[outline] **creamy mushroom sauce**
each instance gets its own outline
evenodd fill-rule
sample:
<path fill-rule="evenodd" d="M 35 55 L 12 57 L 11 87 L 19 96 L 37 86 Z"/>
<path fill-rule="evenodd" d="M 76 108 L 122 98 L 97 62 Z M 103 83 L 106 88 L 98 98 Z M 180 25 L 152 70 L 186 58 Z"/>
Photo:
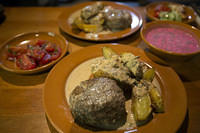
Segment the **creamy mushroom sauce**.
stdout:
<path fill-rule="evenodd" d="M 69 103 L 69 98 L 71 93 L 75 87 L 79 85 L 81 81 L 88 80 L 90 77 L 92 73 L 91 72 L 91 65 L 105 57 L 98 57 L 86 61 L 77 66 L 71 73 L 68 77 L 66 81 L 65 88 L 65 95 L 68 105 Z M 121 127 L 117 129 L 119 130 L 128 130 L 132 129 L 136 127 L 136 122 L 135 124 L 134 116 L 131 110 L 131 99 L 129 100 L 127 100 L 125 104 L 126 108 L 125 106 L 128 115 L 127 116 L 127 120 L 125 124 Z M 160 90 L 158 91 L 162 91 L 160 89 L 159 81 L 155 78 L 154 77 L 153 84 Z"/>

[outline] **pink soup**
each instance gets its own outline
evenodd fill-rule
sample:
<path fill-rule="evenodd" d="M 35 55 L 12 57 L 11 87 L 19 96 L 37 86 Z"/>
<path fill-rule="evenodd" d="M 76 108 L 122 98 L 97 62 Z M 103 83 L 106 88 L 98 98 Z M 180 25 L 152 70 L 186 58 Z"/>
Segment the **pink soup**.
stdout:
<path fill-rule="evenodd" d="M 198 40 L 192 36 L 193 35 L 182 30 L 174 28 L 160 27 L 162 28 L 157 28 L 152 30 L 147 33 L 146 37 L 147 41 L 158 48 L 168 51 L 178 53 L 192 53 L 200 50 L 200 46 Z"/>

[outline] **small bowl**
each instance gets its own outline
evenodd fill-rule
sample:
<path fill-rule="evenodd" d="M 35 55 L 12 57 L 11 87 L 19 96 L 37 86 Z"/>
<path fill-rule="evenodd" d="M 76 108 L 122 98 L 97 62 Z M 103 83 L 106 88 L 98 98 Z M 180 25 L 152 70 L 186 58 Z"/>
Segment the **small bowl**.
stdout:
<path fill-rule="evenodd" d="M 199 54 L 200 54 L 200 50 L 194 51 L 196 52 L 185 53 L 173 52 L 169 51 L 159 48 L 151 43 L 146 39 L 147 34 L 152 30 L 158 28 L 166 27 L 167 28 L 173 28 L 181 30 L 190 34 L 198 41 L 198 45 L 200 45 L 200 30 L 199 30 L 193 26 L 190 26 L 190 25 L 178 22 L 170 21 L 155 21 L 148 23 L 143 26 L 140 32 L 141 37 L 142 39 L 147 45 L 150 51 L 154 54 L 163 59 L 173 61 L 184 61 L 193 57 Z"/>
<path fill-rule="evenodd" d="M 68 43 L 65 39 L 65 38 L 59 35 L 52 32 L 28 32 L 30 33 L 25 33 L 19 34 L 11 38 L 1 45 L 0 50 L 0 67 L 8 71 L 20 74 L 29 74 L 38 73 L 46 70 L 53 66 L 56 63 L 65 55 L 67 51 Z M 60 47 L 61 49 L 61 53 L 60 57 L 53 61 L 45 65 L 29 70 L 23 70 L 16 66 L 15 62 L 9 61 L 7 59 L 7 47 L 10 46 L 25 45 L 29 43 L 29 42 L 33 42 L 36 40 L 45 40 L 54 43 Z"/>
<path fill-rule="evenodd" d="M 170 4 L 181 5 L 181 4 L 176 3 L 172 2 L 168 2 L 165 1 L 161 2 L 155 2 L 151 3 L 146 6 L 146 13 L 149 19 L 155 21 L 161 20 L 157 18 L 154 16 L 154 14 L 155 8 L 159 5 L 164 5 L 166 6 Z M 196 15 L 194 11 L 191 7 L 184 5 L 185 9 L 185 13 L 188 18 L 188 19 L 181 21 L 184 23 L 191 23 L 195 21 L 196 17 Z"/>

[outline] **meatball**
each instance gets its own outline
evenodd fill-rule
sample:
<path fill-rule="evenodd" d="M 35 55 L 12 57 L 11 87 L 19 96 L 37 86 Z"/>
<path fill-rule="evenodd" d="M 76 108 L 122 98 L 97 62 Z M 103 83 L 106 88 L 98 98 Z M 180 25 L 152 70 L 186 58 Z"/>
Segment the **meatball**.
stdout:
<path fill-rule="evenodd" d="M 75 88 L 72 92 L 69 100 L 71 111 L 76 123 L 83 126 L 84 125 L 95 128 L 99 130 L 112 130 L 116 129 L 121 126 L 126 122 L 126 116 L 127 114 L 125 108 L 125 98 L 123 94 L 123 92 L 118 86 L 114 80 L 107 78 L 99 77 L 101 78 L 96 78 L 84 81 L 81 82 L 80 85 Z"/>
<path fill-rule="evenodd" d="M 125 10 L 114 9 L 109 7 L 108 7 L 104 9 L 105 18 L 106 22 L 106 26 L 113 31 L 123 30 L 124 29 L 130 27 L 132 22 L 132 18 L 129 12 Z"/>
<path fill-rule="evenodd" d="M 99 2 L 95 3 L 95 4 L 84 7 L 81 11 L 81 14 L 80 15 L 84 22 L 87 23 L 88 23 L 88 19 L 95 16 L 96 15 L 100 12 L 100 9 L 101 11 L 104 7 L 102 3 L 100 2 Z"/>
<path fill-rule="evenodd" d="M 100 13 L 95 16 L 89 19 L 88 21 L 90 24 L 101 25 L 104 23 L 104 17 L 102 13 Z"/>

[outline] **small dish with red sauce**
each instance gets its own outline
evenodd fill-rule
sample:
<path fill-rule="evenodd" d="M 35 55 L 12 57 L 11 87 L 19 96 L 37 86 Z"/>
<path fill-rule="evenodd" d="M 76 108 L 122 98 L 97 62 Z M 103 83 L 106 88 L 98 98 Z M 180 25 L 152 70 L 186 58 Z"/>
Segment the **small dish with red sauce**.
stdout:
<path fill-rule="evenodd" d="M 160 57 L 164 59 L 167 59 L 181 61 L 188 59 L 198 54 L 200 54 L 200 30 L 199 30 L 192 26 L 183 23 L 170 21 L 155 21 L 148 23 L 142 28 L 140 33 L 143 40 L 147 45 L 151 51 L 152 52 Z"/>
<path fill-rule="evenodd" d="M 0 66 L 4 69 L 8 71 L 17 73 L 22 74 L 28 74 L 37 73 L 48 69 L 54 65 L 57 62 L 66 54 L 68 45 L 67 41 L 61 36 L 51 32 L 32 32 L 30 33 L 26 33 L 20 34 L 10 39 L 3 44 L 0 50 Z"/>

